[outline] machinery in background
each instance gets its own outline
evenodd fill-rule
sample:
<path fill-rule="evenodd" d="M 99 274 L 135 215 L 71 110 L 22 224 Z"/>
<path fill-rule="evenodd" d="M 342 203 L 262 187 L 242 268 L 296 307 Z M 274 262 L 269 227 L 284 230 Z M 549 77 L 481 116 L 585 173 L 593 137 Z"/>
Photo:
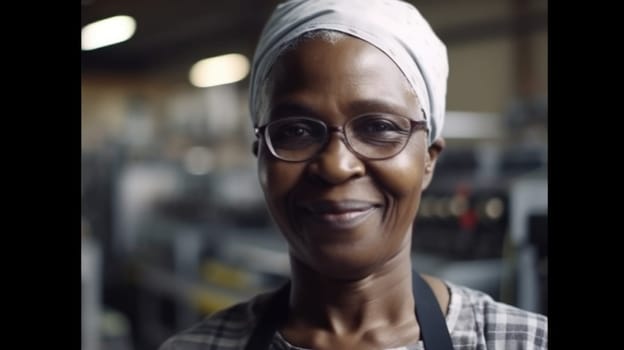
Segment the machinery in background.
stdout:
<path fill-rule="evenodd" d="M 417 269 L 463 285 L 484 291 L 496 299 L 530 310 L 547 314 L 547 249 L 547 204 L 546 151 L 543 147 L 527 146 L 492 152 L 491 147 L 472 150 L 451 151 L 440 158 L 432 184 L 423 194 L 413 233 L 413 262 Z"/>
<path fill-rule="evenodd" d="M 111 185 L 114 190 L 111 198 L 113 213 L 112 232 L 105 247 L 115 250 L 104 254 L 103 268 L 113 271 L 103 275 L 102 301 L 127 316 L 137 350 L 155 348 L 170 335 L 192 324 L 208 314 L 258 293 L 276 287 L 288 277 L 287 247 L 272 224 L 258 188 L 254 169 L 215 171 L 201 175 L 191 174 L 172 163 L 129 163 L 119 168 Z M 497 299 L 516 304 L 522 299 L 520 288 L 547 288 L 542 284 L 525 284 L 523 274 L 527 268 L 540 268 L 540 263 L 520 264 L 517 258 L 520 245 L 510 239 L 515 194 L 512 190 L 514 181 L 529 173 L 537 171 L 546 166 L 545 151 L 539 148 L 516 148 L 492 152 L 493 148 L 485 146 L 480 148 L 448 149 L 440 158 L 432 184 L 423 195 L 414 233 L 413 258 L 415 269 L 488 292 Z M 531 227 L 539 227 L 544 220 L 536 220 Z"/>

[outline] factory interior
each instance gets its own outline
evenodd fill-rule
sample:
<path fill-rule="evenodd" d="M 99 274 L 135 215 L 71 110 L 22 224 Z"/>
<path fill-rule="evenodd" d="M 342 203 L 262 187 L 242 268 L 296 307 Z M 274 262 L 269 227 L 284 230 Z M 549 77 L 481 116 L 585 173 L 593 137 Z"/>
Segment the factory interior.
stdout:
<path fill-rule="evenodd" d="M 248 108 L 248 69 L 262 26 L 279 0 L 188 1 L 142 0 L 81 0 L 81 192 L 82 350 L 154 350 L 168 337 L 214 312 L 280 285 L 290 276 L 287 245 L 269 216 L 257 176 L 256 160 L 250 148 L 255 138 Z M 414 227 L 412 261 L 417 270 L 488 293 L 495 299 L 548 316 L 548 94 L 548 2 L 540 0 L 411 0 L 446 45 L 450 64 L 444 135 L 447 147 L 440 156 L 431 185 L 424 193 Z M 88 46 L 85 34 L 91 24 L 110 18 L 129 21 L 127 39 L 107 46 Z M 201 61 L 231 58 L 226 70 L 234 75 L 222 81 L 199 81 L 194 74 Z"/>

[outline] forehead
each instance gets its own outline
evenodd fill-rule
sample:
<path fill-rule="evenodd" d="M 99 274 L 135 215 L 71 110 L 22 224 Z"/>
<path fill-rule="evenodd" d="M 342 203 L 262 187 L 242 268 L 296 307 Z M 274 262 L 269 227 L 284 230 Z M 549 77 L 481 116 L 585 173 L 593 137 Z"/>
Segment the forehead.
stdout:
<path fill-rule="evenodd" d="M 306 39 L 281 55 L 274 65 L 268 80 L 267 91 L 270 108 L 284 101 L 315 105 L 322 109 L 331 105 L 350 115 L 347 106 L 355 101 L 382 100 L 400 109 L 403 115 L 409 116 L 419 109 L 418 100 L 403 74 L 392 60 L 376 47 L 362 40 L 347 35 L 333 44 L 320 38 Z"/>

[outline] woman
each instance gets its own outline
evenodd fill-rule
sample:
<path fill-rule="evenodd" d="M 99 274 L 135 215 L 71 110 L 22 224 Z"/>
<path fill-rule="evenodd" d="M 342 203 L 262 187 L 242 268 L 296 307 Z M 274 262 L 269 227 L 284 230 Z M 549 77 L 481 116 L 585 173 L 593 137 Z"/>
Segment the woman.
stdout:
<path fill-rule="evenodd" d="M 485 294 L 431 277 L 413 273 L 410 259 L 412 227 L 422 192 L 430 184 L 437 157 L 444 147 L 441 130 L 443 124 L 448 66 L 445 48 L 416 9 L 399 0 L 293 0 L 278 6 L 264 29 L 254 58 L 251 82 L 251 113 L 258 139 L 254 145 L 260 181 L 271 214 L 288 243 L 291 265 L 291 281 L 275 292 L 261 295 L 215 314 L 194 327 L 169 339 L 160 349 L 419 349 L 483 348 L 510 349 L 547 349 L 547 318 L 499 303 Z"/>

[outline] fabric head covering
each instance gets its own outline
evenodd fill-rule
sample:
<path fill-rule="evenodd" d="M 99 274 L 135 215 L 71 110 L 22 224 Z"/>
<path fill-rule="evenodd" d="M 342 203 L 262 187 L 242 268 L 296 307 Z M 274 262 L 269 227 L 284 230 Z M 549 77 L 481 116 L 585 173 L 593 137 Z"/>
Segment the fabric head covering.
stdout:
<path fill-rule="evenodd" d="M 425 112 L 425 116 L 429 129 L 429 145 L 440 136 L 444 120 L 448 64 L 446 48 L 416 8 L 405 2 L 397 0 L 290 0 L 278 5 L 263 29 L 253 60 L 252 66 L 250 92 L 250 110 L 253 123 L 259 123 L 259 113 L 266 97 L 260 90 L 273 64 L 290 42 L 307 32 L 318 30 L 328 30 L 342 32 L 366 41 L 382 51 L 395 62 L 414 90 Z"/>

